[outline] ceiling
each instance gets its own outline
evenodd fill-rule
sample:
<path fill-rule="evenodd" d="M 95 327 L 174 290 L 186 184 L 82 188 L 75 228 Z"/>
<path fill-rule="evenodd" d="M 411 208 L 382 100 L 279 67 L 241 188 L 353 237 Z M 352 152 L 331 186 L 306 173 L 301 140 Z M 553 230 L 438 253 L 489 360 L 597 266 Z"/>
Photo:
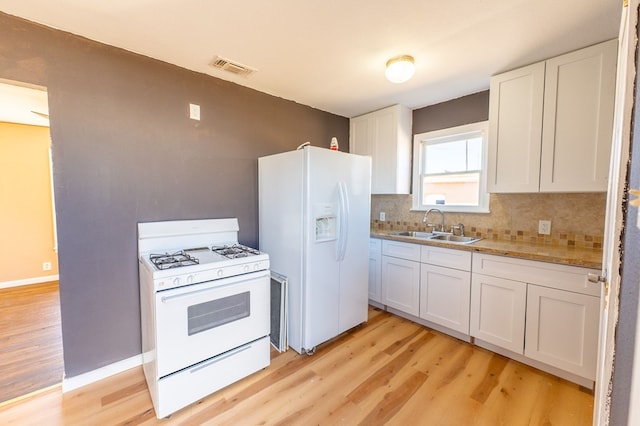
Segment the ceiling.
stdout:
<path fill-rule="evenodd" d="M 0 121 L 4 122 L 24 124 L 49 127 L 48 110 L 48 103 L 47 92 L 42 88 L 31 86 L 19 86 L 0 80 Z"/>
<path fill-rule="evenodd" d="M 93 2 L 82 0 L 56 0 L 54 8 L 49 0 L 0 0 L 0 11 L 226 80 L 283 98 L 346 117 L 352 117 L 396 103 L 415 109 L 487 89 L 491 75 L 609 39 L 617 37 L 623 1 L 605 0 L 477 0 L 469 1 L 407 0 L 396 2 L 385 0 L 327 0 L 323 1 L 285 0 L 218 0 L 214 1 L 174 0 L 116 0 Z M 387 59 L 400 54 L 409 54 L 415 57 L 416 73 L 410 81 L 398 85 L 385 80 L 384 69 Z M 258 70 L 252 76 L 244 77 L 212 68 L 210 64 L 217 55 Z"/>

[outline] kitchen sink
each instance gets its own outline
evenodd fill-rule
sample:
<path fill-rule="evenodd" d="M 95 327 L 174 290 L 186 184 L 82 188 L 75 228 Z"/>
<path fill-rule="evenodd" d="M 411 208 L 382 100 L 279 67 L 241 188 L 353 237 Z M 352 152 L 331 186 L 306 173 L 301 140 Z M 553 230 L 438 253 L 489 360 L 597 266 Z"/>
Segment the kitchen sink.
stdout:
<path fill-rule="evenodd" d="M 398 232 L 393 232 L 388 235 L 401 236 L 408 237 L 425 239 L 429 239 L 433 237 L 435 235 L 432 233 L 427 232 L 411 231 L 402 231 Z"/>
<path fill-rule="evenodd" d="M 435 241 L 444 241 L 452 243 L 469 244 L 480 240 L 481 238 L 472 237 L 468 236 L 461 236 L 449 234 L 441 234 L 435 235 L 428 239 Z"/>
<path fill-rule="evenodd" d="M 400 231 L 388 233 L 389 235 L 407 237 L 432 241 L 437 242 L 437 241 L 460 244 L 470 244 L 475 242 L 481 240 L 481 238 L 472 237 L 468 236 L 461 236 L 455 235 L 448 233 L 436 233 L 413 231 Z"/>

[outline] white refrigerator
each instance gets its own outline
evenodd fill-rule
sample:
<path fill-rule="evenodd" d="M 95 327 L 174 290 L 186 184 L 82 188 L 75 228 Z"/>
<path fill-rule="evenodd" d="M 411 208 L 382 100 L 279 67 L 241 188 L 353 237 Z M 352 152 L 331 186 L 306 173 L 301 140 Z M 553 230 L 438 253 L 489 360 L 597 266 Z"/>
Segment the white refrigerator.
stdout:
<path fill-rule="evenodd" d="M 299 353 L 312 353 L 318 345 L 367 320 L 368 314 L 368 256 L 370 223 L 371 158 L 317 147 L 306 146 L 302 149 L 259 158 L 258 163 L 259 189 L 259 248 L 270 256 L 271 270 L 288 277 L 288 345 Z"/>

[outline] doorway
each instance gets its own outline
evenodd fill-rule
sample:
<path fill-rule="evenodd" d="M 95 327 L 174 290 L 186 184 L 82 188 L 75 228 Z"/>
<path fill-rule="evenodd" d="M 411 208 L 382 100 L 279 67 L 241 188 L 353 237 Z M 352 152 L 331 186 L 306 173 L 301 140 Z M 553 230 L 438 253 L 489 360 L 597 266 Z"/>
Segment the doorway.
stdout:
<path fill-rule="evenodd" d="M 47 89 L 0 79 L 0 182 L 0 233 L 6 243 L 0 246 L 0 363 L 3 373 L 0 379 L 0 403 L 49 386 L 61 383 L 63 370 L 60 316 L 57 240 L 52 179 L 51 142 L 49 127 Z"/>

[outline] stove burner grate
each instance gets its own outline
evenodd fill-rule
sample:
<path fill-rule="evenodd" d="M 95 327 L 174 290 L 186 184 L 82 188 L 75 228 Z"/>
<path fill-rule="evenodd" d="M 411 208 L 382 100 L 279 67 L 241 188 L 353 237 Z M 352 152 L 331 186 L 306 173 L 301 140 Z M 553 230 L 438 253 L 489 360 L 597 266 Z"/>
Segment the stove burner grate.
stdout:
<path fill-rule="evenodd" d="M 189 266 L 199 264 L 199 260 L 196 258 L 188 254 L 183 250 L 170 254 L 168 253 L 160 254 L 150 254 L 150 260 L 158 269 L 162 270 L 179 267 L 185 266 Z"/>
<path fill-rule="evenodd" d="M 240 258 L 246 257 L 254 255 L 258 255 L 261 253 L 257 250 L 240 244 L 236 244 L 229 246 L 226 245 L 217 247 L 216 246 L 212 247 L 212 251 L 231 259 Z"/>

